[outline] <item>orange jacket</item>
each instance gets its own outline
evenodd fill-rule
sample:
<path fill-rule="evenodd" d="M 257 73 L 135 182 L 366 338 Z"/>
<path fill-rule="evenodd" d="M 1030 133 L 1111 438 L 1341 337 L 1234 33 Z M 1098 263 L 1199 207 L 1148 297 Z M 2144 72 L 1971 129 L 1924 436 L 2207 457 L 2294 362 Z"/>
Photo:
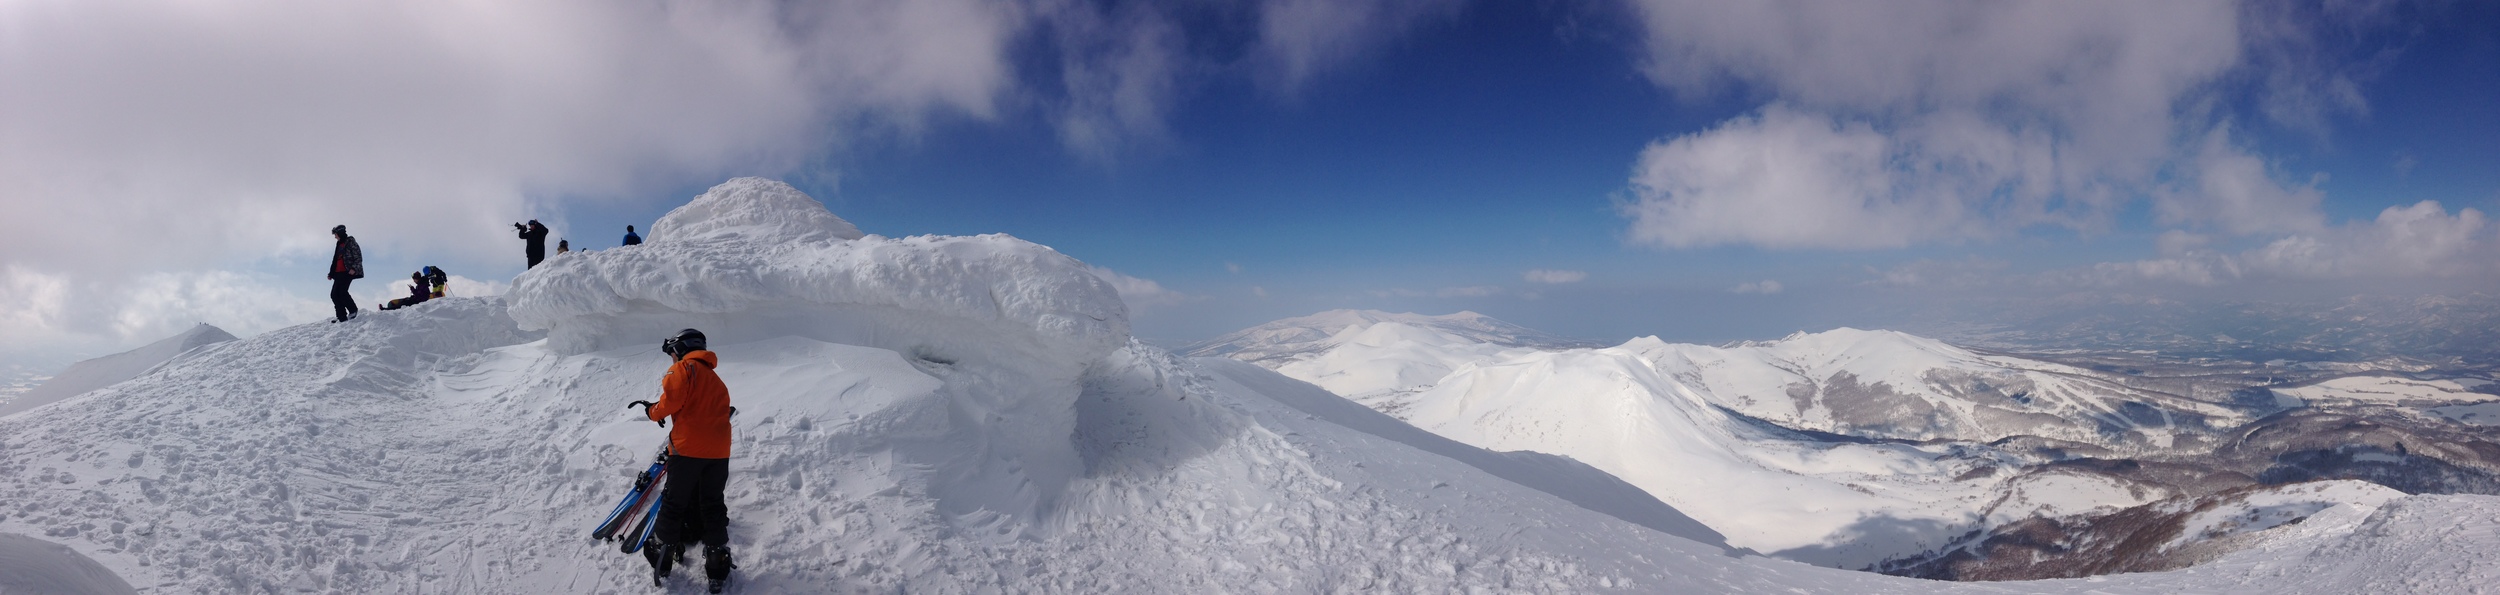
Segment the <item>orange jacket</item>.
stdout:
<path fill-rule="evenodd" d="M 711 351 L 699 350 L 687 354 L 673 365 L 662 381 L 663 394 L 658 402 L 647 409 L 647 416 L 656 421 L 675 416 L 670 436 L 673 454 L 697 458 L 728 459 L 731 451 L 730 396 L 725 386 L 713 370 L 717 365 L 716 355 Z"/>

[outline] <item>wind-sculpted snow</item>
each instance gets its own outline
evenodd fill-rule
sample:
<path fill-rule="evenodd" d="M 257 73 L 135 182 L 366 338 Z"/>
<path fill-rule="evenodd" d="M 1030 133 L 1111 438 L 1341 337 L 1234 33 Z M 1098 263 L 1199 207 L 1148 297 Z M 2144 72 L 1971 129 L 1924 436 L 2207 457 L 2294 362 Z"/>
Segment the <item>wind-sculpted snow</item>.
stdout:
<path fill-rule="evenodd" d="M 512 317 L 525 328 L 550 330 L 551 347 L 568 354 L 656 343 L 659 337 L 683 327 L 702 328 L 717 341 L 792 335 L 893 349 L 936 362 L 978 357 L 1008 367 L 1029 360 L 1064 369 L 1101 357 L 1121 345 L 1128 333 L 1127 313 L 1115 290 L 1079 262 L 1045 247 L 1002 235 L 894 238 L 864 236 L 812 199 L 778 182 L 742 177 L 719 186 L 663 217 L 652 240 L 638 246 L 561 255 L 517 277 L 509 293 Z"/>
<path fill-rule="evenodd" d="M 650 228 L 646 242 L 659 240 L 686 241 L 727 237 L 744 237 L 763 242 L 787 241 L 792 242 L 860 239 L 864 234 L 851 223 L 833 214 L 813 198 L 781 181 L 743 176 L 718 185 L 659 219 Z"/>

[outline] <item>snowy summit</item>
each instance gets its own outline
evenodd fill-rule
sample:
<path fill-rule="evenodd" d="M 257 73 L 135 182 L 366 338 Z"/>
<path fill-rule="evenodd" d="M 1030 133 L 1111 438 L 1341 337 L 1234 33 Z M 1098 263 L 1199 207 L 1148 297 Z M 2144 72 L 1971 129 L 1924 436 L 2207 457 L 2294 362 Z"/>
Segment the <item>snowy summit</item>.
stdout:
<path fill-rule="evenodd" d="M 1125 304 L 1083 262 L 1008 235 L 891 238 L 861 233 L 811 198 L 771 180 L 734 179 L 668 214 L 643 245 L 558 256 L 518 277 L 505 297 L 451 297 L 341 323 L 296 325 L 169 359 L 117 384 L 0 419 L 0 535 L 0 572 L 40 565 L 11 555 L 85 556 L 111 576 L 52 577 L 159 592 L 652 592 L 644 562 L 588 535 L 665 434 L 625 404 L 650 398 L 669 360 L 653 347 L 679 327 L 705 330 L 737 408 L 727 499 L 738 562 L 732 592 L 1806 592 L 1841 593 L 2168 592 L 2235 589 L 2307 593 L 2470 588 L 2495 578 L 2474 552 L 2500 543 L 2488 533 L 2459 534 L 2449 519 L 2500 515 L 2491 498 L 2409 496 L 2294 540 L 2176 572 L 2013 584 L 1947 584 L 1813 566 L 1729 549 L 1714 529 L 1600 464 L 1552 454 L 1496 452 L 1437 435 L 1268 369 L 1224 358 L 1186 359 L 1130 339 Z M 1402 331 L 1348 342 L 1381 346 L 1434 338 Z M 682 576 L 663 592 L 700 589 Z"/>

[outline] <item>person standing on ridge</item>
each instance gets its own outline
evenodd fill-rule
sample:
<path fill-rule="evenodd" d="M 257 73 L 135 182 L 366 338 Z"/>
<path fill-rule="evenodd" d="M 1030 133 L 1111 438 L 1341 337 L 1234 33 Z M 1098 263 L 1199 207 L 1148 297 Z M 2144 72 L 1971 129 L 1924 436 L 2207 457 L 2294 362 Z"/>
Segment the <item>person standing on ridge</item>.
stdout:
<path fill-rule="evenodd" d="M 562 254 L 569 253 L 569 240 L 560 239 L 558 244 L 557 251 L 558 254 Z"/>
<path fill-rule="evenodd" d="M 336 225 L 331 231 L 337 241 L 334 251 L 334 256 L 328 272 L 328 277 L 332 282 L 330 297 L 334 306 L 335 322 L 341 322 L 354 318 L 359 310 L 352 298 L 349 289 L 352 280 L 363 277 L 360 247 L 355 239 L 347 234 L 344 225 Z"/>
<path fill-rule="evenodd" d="M 545 248 L 544 239 L 550 231 L 538 221 L 533 219 L 526 224 L 515 223 L 514 226 L 518 232 L 518 238 L 526 241 L 525 252 L 527 259 L 527 266 L 533 268 L 545 258 Z"/>
<path fill-rule="evenodd" d="M 642 243 L 642 238 L 635 233 L 634 225 L 627 225 L 627 232 L 624 236 L 621 243 L 622 246 L 630 246 Z"/>
<path fill-rule="evenodd" d="M 700 540 L 710 593 L 721 593 L 733 564 L 728 543 L 727 509 L 724 496 L 731 445 L 730 416 L 734 413 L 729 392 L 715 372 L 718 357 L 707 349 L 706 337 L 696 329 L 684 329 L 662 342 L 661 350 L 675 360 L 662 381 L 662 395 L 657 403 L 635 402 L 644 405 L 646 417 L 665 426 L 672 416 L 676 424 L 670 428 L 670 452 L 666 465 L 666 482 L 654 530 L 654 545 L 643 550 L 659 578 L 668 576 L 672 563 L 683 561 L 684 547 Z"/>

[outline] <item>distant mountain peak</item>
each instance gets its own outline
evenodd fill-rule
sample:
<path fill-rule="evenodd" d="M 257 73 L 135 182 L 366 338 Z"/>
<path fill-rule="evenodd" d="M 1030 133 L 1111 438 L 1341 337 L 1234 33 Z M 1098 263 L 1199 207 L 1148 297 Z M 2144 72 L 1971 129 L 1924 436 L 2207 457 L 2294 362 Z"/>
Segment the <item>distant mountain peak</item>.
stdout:
<path fill-rule="evenodd" d="M 0 406 L 0 416 L 6 416 L 47 404 L 67 399 L 129 380 L 202 346 L 232 341 L 238 338 L 222 329 L 203 322 L 180 333 L 132 350 L 85 360 L 74 364 L 53 378 Z"/>
<path fill-rule="evenodd" d="M 1184 347 L 1180 352 L 1192 357 L 1230 357 L 1254 362 L 1278 358 L 1287 358 L 1324 351 L 1338 344 L 1339 338 L 1348 329 L 1386 324 L 1398 324 L 1444 334 L 1465 342 L 1510 347 L 1526 347 L 1542 349 L 1565 349 L 1602 346 L 1595 342 L 1567 338 L 1510 323 L 1473 311 L 1437 315 L 1371 310 L 1338 309 L 1273 321 Z"/>

